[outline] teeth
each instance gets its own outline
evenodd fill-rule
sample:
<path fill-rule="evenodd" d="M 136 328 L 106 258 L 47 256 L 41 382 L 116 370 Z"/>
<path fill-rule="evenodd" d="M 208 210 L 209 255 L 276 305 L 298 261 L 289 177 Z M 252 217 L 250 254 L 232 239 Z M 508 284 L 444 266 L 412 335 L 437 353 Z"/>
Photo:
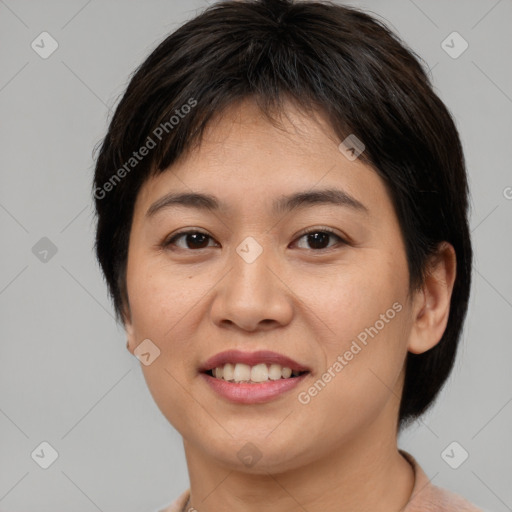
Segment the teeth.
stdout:
<path fill-rule="evenodd" d="M 290 368 L 286 367 L 285 366 L 282 370 L 282 377 L 285 378 L 290 378 L 292 374 L 292 370 Z"/>
<path fill-rule="evenodd" d="M 276 364 L 271 364 L 268 372 L 268 376 L 270 380 L 277 380 L 281 378 L 282 374 L 282 368 L 280 365 Z"/>
<path fill-rule="evenodd" d="M 272 364 L 268 365 L 261 363 L 251 367 L 247 364 L 239 363 L 233 364 L 227 362 L 224 366 L 215 368 L 212 371 L 214 377 L 220 379 L 233 382 L 252 382 L 254 383 L 265 382 L 269 380 L 278 380 L 282 378 L 286 379 L 292 376 L 298 376 L 301 372 L 293 371 L 288 367 L 283 367 L 278 364 Z"/>
<path fill-rule="evenodd" d="M 268 368 L 266 364 L 259 364 L 257 365 L 252 367 L 250 371 L 250 380 L 254 382 L 264 382 L 268 380 L 269 376 L 269 372 Z"/>
<path fill-rule="evenodd" d="M 234 365 L 229 363 L 226 363 L 223 368 L 216 368 L 216 372 L 219 369 L 221 373 L 221 377 L 225 380 L 233 380 L 234 376 Z"/>
<path fill-rule="evenodd" d="M 235 382 L 246 381 L 251 380 L 251 368 L 249 365 L 243 364 L 236 364 L 234 370 L 233 379 Z"/>

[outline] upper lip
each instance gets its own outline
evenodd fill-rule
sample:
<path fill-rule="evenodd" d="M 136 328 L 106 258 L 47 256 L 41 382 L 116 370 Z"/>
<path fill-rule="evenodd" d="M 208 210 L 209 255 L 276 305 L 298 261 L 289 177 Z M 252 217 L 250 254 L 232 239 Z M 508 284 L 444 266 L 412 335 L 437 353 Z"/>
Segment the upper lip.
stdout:
<path fill-rule="evenodd" d="M 286 356 L 270 351 L 264 350 L 252 352 L 245 352 L 237 350 L 229 350 L 217 354 L 205 361 L 200 367 L 200 371 L 205 372 L 221 366 L 227 363 L 242 363 L 250 366 L 254 366 L 261 363 L 270 364 L 278 364 L 296 371 L 311 371 L 307 367 Z"/>

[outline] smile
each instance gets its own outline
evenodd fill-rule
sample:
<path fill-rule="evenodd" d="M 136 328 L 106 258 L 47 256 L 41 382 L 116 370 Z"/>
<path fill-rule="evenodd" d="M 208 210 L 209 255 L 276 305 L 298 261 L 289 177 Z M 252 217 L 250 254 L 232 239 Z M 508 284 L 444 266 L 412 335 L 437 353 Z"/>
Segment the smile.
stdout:
<path fill-rule="evenodd" d="M 306 372 L 295 371 L 288 367 L 283 367 L 278 364 L 273 364 L 269 365 L 262 363 L 252 366 L 241 363 L 227 363 L 223 365 L 207 372 L 211 376 L 225 381 L 238 383 L 243 382 L 257 383 L 297 377 Z"/>
<path fill-rule="evenodd" d="M 200 368 L 200 373 L 210 387 L 219 395 L 232 402 L 249 404 L 266 402 L 276 398 L 299 384 L 311 372 L 308 368 L 286 356 L 269 351 L 260 351 L 251 353 L 234 350 L 230 350 L 218 354 L 207 360 Z"/>

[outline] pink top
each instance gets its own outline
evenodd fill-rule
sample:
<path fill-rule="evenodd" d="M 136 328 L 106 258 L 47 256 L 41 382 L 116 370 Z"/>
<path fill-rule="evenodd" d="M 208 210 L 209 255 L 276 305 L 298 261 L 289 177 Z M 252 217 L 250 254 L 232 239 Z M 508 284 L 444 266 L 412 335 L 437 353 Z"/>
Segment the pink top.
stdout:
<path fill-rule="evenodd" d="M 414 469 L 415 481 L 411 497 L 405 508 L 401 512 L 483 512 L 482 509 L 478 508 L 457 494 L 431 484 L 427 476 L 412 456 L 400 449 L 400 452 L 410 463 Z M 158 512 L 181 512 L 189 497 L 190 490 L 187 489 L 168 507 Z"/>

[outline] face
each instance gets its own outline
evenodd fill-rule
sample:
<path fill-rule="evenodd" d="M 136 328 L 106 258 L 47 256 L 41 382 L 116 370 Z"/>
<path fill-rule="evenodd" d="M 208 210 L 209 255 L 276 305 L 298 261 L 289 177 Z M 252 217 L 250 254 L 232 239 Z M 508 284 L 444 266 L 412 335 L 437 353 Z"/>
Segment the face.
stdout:
<path fill-rule="evenodd" d="M 203 143 L 162 174 L 148 180 L 140 191 L 135 205 L 127 267 L 129 311 L 126 327 L 132 353 L 144 339 L 147 363 L 142 366 L 148 387 L 164 416 L 181 433 L 187 446 L 212 462 L 250 472 L 283 470 L 303 465 L 364 442 L 376 442 L 387 436 L 395 437 L 403 369 L 412 322 L 407 261 L 398 221 L 383 182 L 377 173 L 358 159 L 350 160 L 338 149 L 339 141 L 320 115 L 314 120 L 289 107 L 279 129 L 263 118 L 254 104 L 248 101 L 233 107 L 207 129 Z M 206 194 L 218 204 L 204 200 L 175 201 L 168 194 Z M 229 379 L 263 381 L 271 374 L 266 382 L 233 382 L 206 373 L 213 365 Z M 256 465 L 247 464 L 246 454 L 260 459 Z M 306 194 L 298 200 L 286 201 L 297 194 Z M 223 357 L 223 351 L 239 350 Z"/>

